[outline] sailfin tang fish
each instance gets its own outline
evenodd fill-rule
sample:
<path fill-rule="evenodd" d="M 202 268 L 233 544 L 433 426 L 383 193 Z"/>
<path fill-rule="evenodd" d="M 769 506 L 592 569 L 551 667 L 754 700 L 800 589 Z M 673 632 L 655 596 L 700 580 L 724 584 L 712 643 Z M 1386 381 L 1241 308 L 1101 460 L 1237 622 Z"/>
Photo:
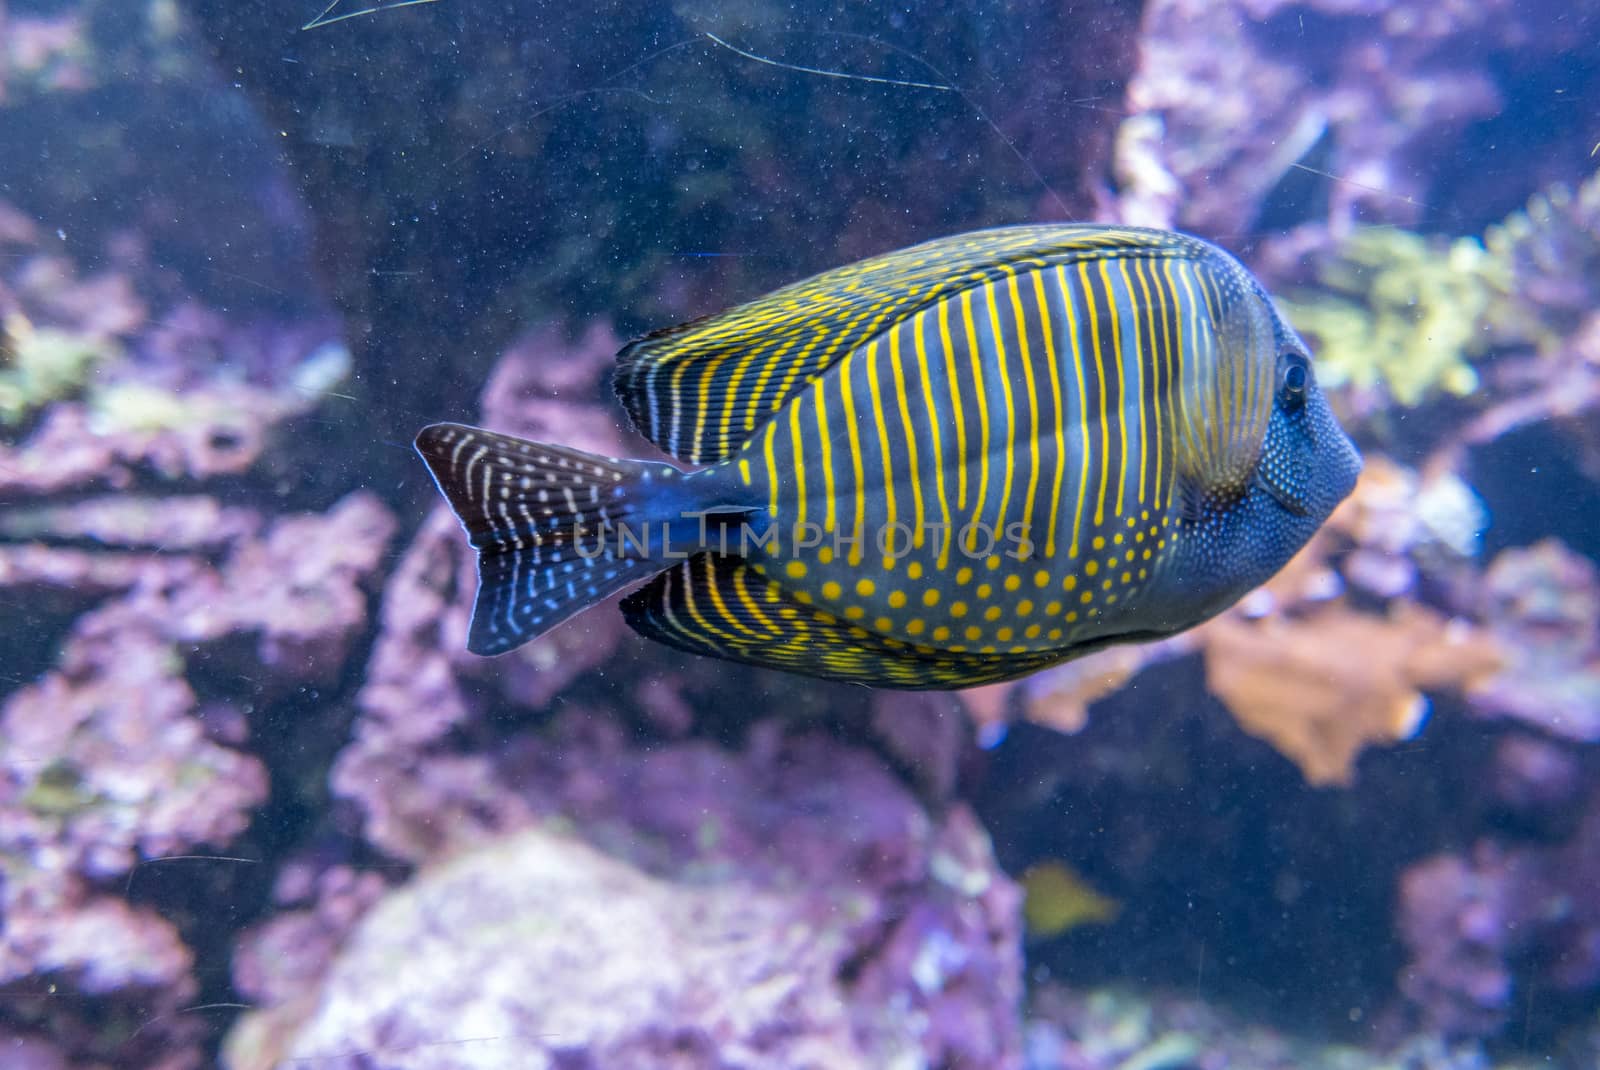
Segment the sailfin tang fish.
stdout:
<path fill-rule="evenodd" d="M 945 238 L 828 271 L 749 303 L 633 341 L 618 355 L 616 394 L 640 431 L 673 459 L 694 467 L 602 457 L 450 423 L 424 428 L 416 445 L 479 553 L 480 586 L 468 648 L 483 655 L 509 651 L 612 593 L 642 584 L 621 605 L 634 630 L 680 649 L 824 677 L 895 688 L 955 688 L 1016 677 L 1109 644 L 1168 636 L 1219 612 L 1282 567 L 1352 489 L 1361 462 L 1318 389 L 1308 352 L 1251 274 L 1221 248 L 1185 235 L 1137 228 L 1073 224 L 1000 228 Z"/>

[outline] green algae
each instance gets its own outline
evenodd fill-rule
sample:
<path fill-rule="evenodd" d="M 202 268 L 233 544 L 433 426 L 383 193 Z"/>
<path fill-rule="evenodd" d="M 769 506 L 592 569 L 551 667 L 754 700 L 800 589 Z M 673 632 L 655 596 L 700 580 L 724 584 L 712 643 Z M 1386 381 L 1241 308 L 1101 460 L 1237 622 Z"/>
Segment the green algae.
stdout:
<path fill-rule="evenodd" d="M 1530 348 L 1542 354 L 1556 353 L 1594 310 L 1600 291 L 1592 281 L 1600 270 L 1600 176 L 1599 172 L 1574 189 L 1560 184 L 1534 194 L 1523 209 L 1487 229 L 1482 239 L 1427 237 L 1393 227 L 1357 227 L 1319 267 L 1320 289 L 1298 293 L 1280 303 L 1287 318 L 1317 344 L 1319 377 L 1328 385 L 1381 388 L 1403 406 L 1414 407 L 1440 394 L 1466 396 L 1478 388 L 1477 364 L 1506 348 Z"/>
<path fill-rule="evenodd" d="M 66 759 L 57 759 L 44 768 L 25 792 L 21 800 L 23 807 L 37 815 L 49 817 L 68 817 L 89 809 L 98 800 L 94 794 L 85 790 L 81 776 L 76 766 Z"/>
<path fill-rule="evenodd" d="M 53 328 L 36 328 L 22 315 L 9 316 L 0 335 L 0 427 L 15 426 L 24 422 L 37 410 L 50 402 L 73 395 L 83 388 L 95 368 L 111 354 L 111 344 Z"/>
<path fill-rule="evenodd" d="M 1324 384 L 1371 388 L 1381 386 L 1403 406 L 1416 406 L 1439 392 L 1462 396 L 1474 392 L 1479 379 L 1471 362 L 1487 353 L 1497 340 L 1488 323 L 1493 312 L 1512 297 L 1510 267 L 1475 238 L 1458 238 L 1448 242 L 1389 227 L 1362 227 L 1355 230 L 1319 272 L 1323 291 L 1281 302 L 1285 313 L 1297 329 L 1316 339 L 1318 373 Z"/>

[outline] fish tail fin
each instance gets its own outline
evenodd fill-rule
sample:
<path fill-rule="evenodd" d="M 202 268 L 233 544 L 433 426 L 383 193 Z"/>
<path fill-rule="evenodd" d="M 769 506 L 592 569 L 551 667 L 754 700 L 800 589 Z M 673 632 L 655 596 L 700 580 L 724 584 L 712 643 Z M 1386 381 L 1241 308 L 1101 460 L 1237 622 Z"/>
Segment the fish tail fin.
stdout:
<path fill-rule="evenodd" d="M 683 473 L 667 464 L 604 457 L 568 447 L 539 443 L 460 424 L 440 423 L 422 428 L 413 443 L 478 553 L 479 584 L 467 646 L 472 653 L 488 656 L 505 653 L 531 640 L 575 614 L 673 563 L 653 559 L 652 546 L 660 547 L 660 532 L 683 511 L 672 504 L 689 499 L 682 491 Z"/>

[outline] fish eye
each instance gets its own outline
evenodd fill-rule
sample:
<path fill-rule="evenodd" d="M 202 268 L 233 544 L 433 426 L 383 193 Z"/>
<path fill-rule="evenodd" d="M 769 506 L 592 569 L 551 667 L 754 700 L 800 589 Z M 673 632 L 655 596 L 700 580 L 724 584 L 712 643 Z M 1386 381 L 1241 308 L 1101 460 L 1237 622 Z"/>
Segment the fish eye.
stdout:
<path fill-rule="evenodd" d="M 1290 411 L 1294 411 L 1303 405 L 1310 378 L 1309 363 L 1303 355 L 1296 352 L 1286 352 L 1280 357 L 1279 388 L 1279 399 L 1284 408 Z"/>

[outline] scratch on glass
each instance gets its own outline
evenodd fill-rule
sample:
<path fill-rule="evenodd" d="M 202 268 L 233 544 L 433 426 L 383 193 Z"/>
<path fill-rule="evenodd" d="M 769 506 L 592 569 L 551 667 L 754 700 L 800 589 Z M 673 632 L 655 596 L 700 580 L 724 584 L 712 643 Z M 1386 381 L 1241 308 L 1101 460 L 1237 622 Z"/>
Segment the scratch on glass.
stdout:
<path fill-rule="evenodd" d="M 394 2 L 377 2 L 356 10 L 333 15 L 334 10 L 342 4 L 345 0 L 333 0 L 312 20 L 301 27 L 302 32 L 354 18 L 400 8 L 435 2 L 437 0 L 394 0 Z"/>

